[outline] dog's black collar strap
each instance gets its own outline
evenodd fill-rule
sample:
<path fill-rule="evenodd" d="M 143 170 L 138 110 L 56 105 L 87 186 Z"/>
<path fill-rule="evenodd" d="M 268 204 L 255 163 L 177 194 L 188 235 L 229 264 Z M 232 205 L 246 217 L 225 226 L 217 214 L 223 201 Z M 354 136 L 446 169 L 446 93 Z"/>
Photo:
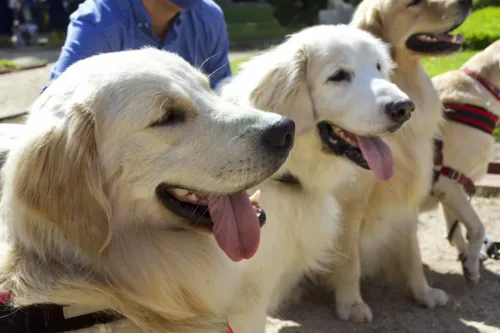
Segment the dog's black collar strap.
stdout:
<path fill-rule="evenodd" d="M 290 173 L 287 172 L 287 173 L 281 175 L 273 179 L 275 180 L 279 182 L 280 182 L 292 185 L 301 185 L 300 180 L 295 176 Z"/>
<path fill-rule="evenodd" d="M 0 304 L 0 333 L 59 333 L 87 328 L 100 324 L 105 324 L 124 319 L 123 316 L 113 313 L 102 311 L 85 314 L 69 318 L 65 315 L 64 306 L 52 304 L 41 304 L 28 306 L 20 309 L 11 308 L 8 304 Z"/>

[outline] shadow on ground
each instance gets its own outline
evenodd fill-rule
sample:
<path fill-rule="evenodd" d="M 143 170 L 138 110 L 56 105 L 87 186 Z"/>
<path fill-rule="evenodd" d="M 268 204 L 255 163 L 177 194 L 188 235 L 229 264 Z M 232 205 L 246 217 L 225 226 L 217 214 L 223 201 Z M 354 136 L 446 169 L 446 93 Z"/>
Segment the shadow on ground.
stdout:
<path fill-rule="evenodd" d="M 461 274 L 455 273 L 440 273 L 433 271 L 426 267 L 426 275 L 430 284 L 436 287 L 444 289 L 450 296 L 450 301 L 447 306 L 433 309 L 428 309 L 414 304 L 409 295 L 401 286 L 391 287 L 370 281 L 364 281 L 362 294 L 365 300 L 372 308 L 374 319 L 372 323 L 354 323 L 341 321 L 336 318 L 332 294 L 326 292 L 318 286 L 307 286 L 301 301 L 283 310 L 275 317 L 281 321 L 286 321 L 285 327 L 278 328 L 273 324 L 275 328 L 267 331 L 283 333 L 325 333 L 330 332 L 357 333 L 405 332 L 410 333 L 443 333 L 447 332 L 459 333 L 500 332 L 500 276 L 486 269 L 482 268 L 482 280 L 476 287 L 467 283 Z M 270 325 L 275 319 L 270 317 Z"/>

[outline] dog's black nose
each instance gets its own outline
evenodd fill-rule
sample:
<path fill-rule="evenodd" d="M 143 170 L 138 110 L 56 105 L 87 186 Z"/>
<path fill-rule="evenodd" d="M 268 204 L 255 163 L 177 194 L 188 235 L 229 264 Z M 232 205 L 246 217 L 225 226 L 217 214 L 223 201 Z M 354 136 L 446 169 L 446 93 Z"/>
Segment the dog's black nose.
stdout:
<path fill-rule="evenodd" d="M 262 138 L 266 147 L 270 150 L 274 152 L 279 151 L 289 151 L 293 145 L 295 132 L 295 122 L 291 119 L 287 117 L 283 117 L 283 118 L 264 131 Z"/>
<path fill-rule="evenodd" d="M 402 124 L 410 118 L 412 112 L 414 111 L 415 107 L 414 103 L 410 100 L 405 100 L 403 101 L 387 103 L 386 108 L 386 113 L 391 120 L 398 124 Z"/>

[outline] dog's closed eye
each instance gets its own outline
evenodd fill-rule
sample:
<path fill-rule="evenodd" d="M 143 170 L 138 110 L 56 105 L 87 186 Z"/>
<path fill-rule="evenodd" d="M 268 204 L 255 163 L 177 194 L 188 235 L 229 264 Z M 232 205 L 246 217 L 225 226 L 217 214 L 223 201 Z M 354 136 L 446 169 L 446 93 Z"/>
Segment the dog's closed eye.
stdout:
<path fill-rule="evenodd" d="M 178 108 L 171 108 L 166 110 L 166 111 L 162 116 L 162 117 L 153 122 L 150 126 L 151 127 L 166 126 L 170 126 L 179 124 L 185 121 L 186 117 L 186 115 L 184 111 Z"/>
<path fill-rule="evenodd" d="M 328 81 L 332 82 L 336 82 L 349 81 L 352 79 L 352 74 L 346 71 L 341 69 L 336 72 L 331 76 L 328 79 Z"/>
<path fill-rule="evenodd" d="M 416 6 L 420 4 L 422 1 L 423 0 L 413 0 L 409 3 L 408 7 Z"/>

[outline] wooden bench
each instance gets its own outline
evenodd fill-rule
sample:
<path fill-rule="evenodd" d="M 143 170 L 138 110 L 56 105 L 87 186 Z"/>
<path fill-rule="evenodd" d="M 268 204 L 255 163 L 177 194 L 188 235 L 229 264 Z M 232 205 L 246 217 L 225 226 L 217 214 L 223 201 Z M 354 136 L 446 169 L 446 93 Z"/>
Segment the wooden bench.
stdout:
<path fill-rule="evenodd" d="M 500 194 L 500 159 L 495 159 L 489 163 L 487 174 L 481 179 L 475 183 L 478 189 L 478 195 L 483 196 L 496 196 Z"/>

